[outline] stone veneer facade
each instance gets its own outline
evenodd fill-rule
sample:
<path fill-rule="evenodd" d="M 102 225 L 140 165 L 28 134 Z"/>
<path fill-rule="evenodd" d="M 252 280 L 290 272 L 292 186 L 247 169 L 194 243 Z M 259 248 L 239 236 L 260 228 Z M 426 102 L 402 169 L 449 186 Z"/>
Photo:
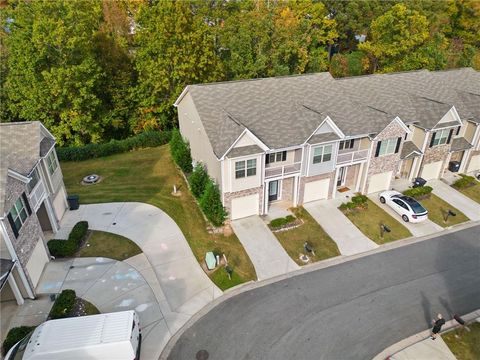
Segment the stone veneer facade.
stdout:
<path fill-rule="evenodd" d="M 373 142 L 373 146 L 372 151 L 365 187 L 362 192 L 366 193 L 368 189 L 371 175 L 392 171 L 394 176 L 396 175 L 401 161 L 400 156 L 404 141 L 405 129 L 395 121 L 392 121 L 383 131 L 378 134 Z M 397 153 L 376 157 L 375 154 L 378 142 L 381 141 L 399 137 L 403 137 Z"/>
<path fill-rule="evenodd" d="M 231 211 L 231 207 L 232 199 L 239 198 L 259 193 L 259 214 L 263 214 L 263 202 L 264 186 L 259 186 L 261 187 L 252 188 L 239 191 L 235 192 L 223 193 L 223 205 L 228 213 L 228 217 L 230 218 Z"/>
<path fill-rule="evenodd" d="M 42 229 L 36 214 L 32 208 L 32 212 L 27 219 L 19 231 L 18 239 L 16 238 L 10 225 L 9 221 L 5 219 L 6 230 L 14 248 L 20 263 L 26 275 L 31 288 L 33 291 L 34 287 L 27 269 L 26 266 L 38 241 L 44 242 L 44 238 Z M 5 210 L 8 212 L 24 191 L 28 198 L 28 193 L 24 183 L 9 176 L 8 178 L 7 176 Z M 48 248 L 44 245 L 48 254 Z"/>
<path fill-rule="evenodd" d="M 303 204 L 304 196 L 305 184 L 311 182 L 324 179 L 330 179 L 328 194 L 328 199 L 332 198 L 332 195 L 335 188 L 335 171 L 327 173 L 309 177 L 301 177 L 299 183 L 299 188 L 300 186 L 299 193 L 298 204 Z"/>
<path fill-rule="evenodd" d="M 425 150 L 423 158 L 422 167 L 427 164 L 428 164 L 440 161 L 446 162 L 451 146 L 451 144 L 447 144 L 432 146 L 434 147 L 429 147 L 430 143 L 432 137 L 434 132 L 430 132 L 428 136 L 427 144 L 427 148 Z M 443 170 L 445 166 L 445 162 L 441 168 Z"/>

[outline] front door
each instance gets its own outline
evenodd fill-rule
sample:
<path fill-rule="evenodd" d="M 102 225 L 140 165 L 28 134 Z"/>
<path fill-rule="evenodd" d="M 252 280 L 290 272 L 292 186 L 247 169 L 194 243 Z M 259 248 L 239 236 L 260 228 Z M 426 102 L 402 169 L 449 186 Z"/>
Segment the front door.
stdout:
<path fill-rule="evenodd" d="M 343 186 L 345 182 L 346 168 L 347 167 L 340 167 L 339 170 L 337 182 L 337 187 L 342 186 Z"/>
<path fill-rule="evenodd" d="M 269 201 L 274 201 L 278 199 L 278 180 L 274 181 L 269 182 L 269 198 L 268 196 Z"/>
<path fill-rule="evenodd" d="M 406 159 L 402 161 L 400 171 L 400 177 L 404 179 L 408 179 L 410 174 L 413 163 L 413 159 Z"/>

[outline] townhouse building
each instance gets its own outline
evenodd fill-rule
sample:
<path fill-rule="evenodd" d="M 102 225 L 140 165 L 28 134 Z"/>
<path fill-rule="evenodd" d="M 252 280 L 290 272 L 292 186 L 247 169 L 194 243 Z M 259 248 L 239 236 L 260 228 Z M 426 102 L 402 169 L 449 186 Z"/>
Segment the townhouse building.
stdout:
<path fill-rule="evenodd" d="M 68 206 L 62 174 L 55 150 L 55 140 L 51 133 L 39 122 L 23 122 L 19 123 L 0 123 L 0 228 L 1 300 L 6 301 L 15 299 L 19 305 L 23 304 L 25 298 L 35 298 L 35 289 L 46 263 L 50 262 L 50 257 L 44 236 L 46 232 L 58 232 L 59 222 Z"/>
<path fill-rule="evenodd" d="M 267 214 L 272 203 L 281 200 L 293 206 L 316 200 L 335 198 L 345 191 L 369 194 L 388 189 L 397 181 L 410 181 L 419 176 L 427 180 L 440 178 L 446 174 L 450 161 L 460 161 L 460 172 L 473 173 L 480 170 L 480 73 L 470 68 L 433 72 L 424 70 L 410 72 L 335 79 L 328 73 L 322 73 L 187 86 L 176 101 L 180 130 L 185 139 L 189 141 L 193 160 L 203 163 L 220 188 L 223 202 L 232 220 L 257 214 Z"/>

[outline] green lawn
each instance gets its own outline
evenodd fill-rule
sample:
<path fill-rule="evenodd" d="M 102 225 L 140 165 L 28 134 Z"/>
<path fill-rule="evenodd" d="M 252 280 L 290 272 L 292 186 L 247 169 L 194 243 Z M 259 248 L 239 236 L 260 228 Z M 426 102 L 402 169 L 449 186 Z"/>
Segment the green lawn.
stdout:
<path fill-rule="evenodd" d="M 464 222 L 469 220 L 464 214 L 439 197 L 433 194 L 429 194 L 431 195 L 427 198 L 418 201 L 428 210 L 428 217 L 430 220 L 443 227 L 447 227 L 453 225 Z M 444 220 L 444 216 L 449 209 L 456 213 L 456 217 L 450 216 L 448 220 L 445 224 Z"/>
<path fill-rule="evenodd" d="M 340 255 L 337 245 L 303 207 L 300 207 L 291 209 L 296 217 L 303 220 L 304 224 L 296 228 L 289 230 L 274 233 L 274 234 L 290 256 L 298 265 L 306 265 L 299 258 L 300 253 L 305 253 L 303 244 L 307 241 L 313 246 L 315 252 L 315 256 L 309 255 L 311 261 L 313 262 Z"/>
<path fill-rule="evenodd" d="M 408 229 L 370 200 L 367 200 L 368 208 L 359 210 L 349 211 L 344 211 L 344 213 L 357 228 L 369 238 L 378 244 L 382 244 L 412 236 Z M 384 224 L 391 229 L 391 233 L 385 233 L 383 239 L 380 235 L 380 224 Z"/>
<path fill-rule="evenodd" d="M 466 330 L 461 328 L 442 334 L 443 339 L 451 350 L 458 360 L 476 360 L 480 359 L 480 323 L 473 323 L 468 325 L 470 332 Z"/>
<path fill-rule="evenodd" d="M 139 254 L 142 252 L 136 243 L 125 237 L 112 233 L 100 231 L 91 231 L 86 243 L 76 256 L 82 257 L 105 257 L 117 260 L 122 261 L 131 257 Z"/>
<path fill-rule="evenodd" d="M 480 183 L 477 183 L 476 185 L 469 187 L 460 189 L 455 187 L 453 188 L 460 192 L 477 202 L 480 203 Z"/>
<path fill-rule="evenodd" d="M 190 193 L 183 177 L 173 163 L 170 154 L 168 145 L 159 147 L 139 150 L 107 157 L 78 162 L 61 162 L 67 193 L 80 195 L 80 204 L 110 202 L 133 201 L 149 203 L 165 211 L 179 226 L 190 245 L 198 261 L 203 261 L 206 252 L 214 250 L 225 253 L 231 266 L 242 281 L 256 280 L 255 270 L 243 247 L 235 235 L 226 236 L 209 234 L 206 229 L 206 224 L 202 214 L 193 197 Z M 235 281 L 230 281 L 225 271 L 211 277 L 213 281 L 222 288 L 237 285 Z M 80 183 L 83 177 L 92 173 L 99 174 L 104 179 L 96 185 L 85 186 Z M 182 194 L 177 197 L 171 195 L 174 184 Z"/>

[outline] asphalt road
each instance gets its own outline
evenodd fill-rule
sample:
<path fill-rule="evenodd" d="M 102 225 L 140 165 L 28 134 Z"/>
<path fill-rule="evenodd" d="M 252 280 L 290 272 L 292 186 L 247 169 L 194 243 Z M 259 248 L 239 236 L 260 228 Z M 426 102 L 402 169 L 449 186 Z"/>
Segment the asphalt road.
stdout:
<path fill-rule="evenodd" d="M 182 335 L 170 354 L 169 359 L 195 359 L 199 350 L 208 350 L 209 360 L 222 359 L 270 359 L 274 360 L 293 359 L 331 359 L 335 360 L 370 359 L 387 347 L 405 338 L 428 328 L 434 315 L 440 311 L 448 320 L 451 313 L 465 314 L 480 308 L 480 225 L 411 245 L 368 256 L 341 264 L 290 278 L 240 294 L 220 304 L 200 319 Z"/>

